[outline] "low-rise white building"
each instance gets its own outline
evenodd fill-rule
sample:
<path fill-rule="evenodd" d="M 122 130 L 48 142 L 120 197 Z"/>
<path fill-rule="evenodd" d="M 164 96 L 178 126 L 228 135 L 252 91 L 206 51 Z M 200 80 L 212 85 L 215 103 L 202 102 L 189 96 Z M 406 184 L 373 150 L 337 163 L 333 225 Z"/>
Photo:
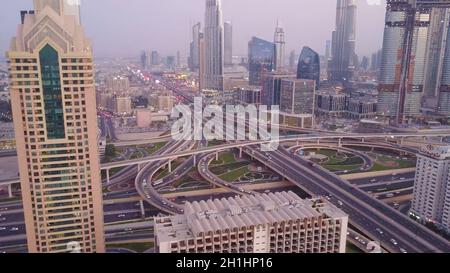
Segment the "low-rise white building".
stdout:
<path fill-rule="evenodd" d="M 341 253 L 345 252 L 348 220 L 348 216 L 342 211 L 327 201 L 322 199 L 303 200 L 292 192 L 283 192 L 257 195 L 253 196 L 242 196 L 189 203 L 185 203 L 184 214 L 172 216 L 155 218 L 155 240 L 157 244 L 157 250 L 161 253 Z"/>

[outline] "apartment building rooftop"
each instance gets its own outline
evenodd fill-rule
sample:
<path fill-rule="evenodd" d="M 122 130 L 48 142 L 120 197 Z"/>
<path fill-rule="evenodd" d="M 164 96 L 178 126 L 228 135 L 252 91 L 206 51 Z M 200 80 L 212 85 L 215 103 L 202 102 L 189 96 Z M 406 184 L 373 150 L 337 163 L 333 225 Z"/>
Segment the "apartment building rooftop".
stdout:
<path fill-rule="evenodd" d="M 281 222 L 294 221 L 301 219 L 320 218 L 325 219 L 330 218 L 334 219 L 348 217 L 345 213 L 323 199 L 310 199 L 306 200 L 302 199 L 292 192 L 279 192 L 273 193 L 248 196 L 238 196 L 226 199 L 225 198 L 212 200 L 188 203 L 185 204 L 184 215 L 178 215 L 155 220 L 155 231 L 160 242 L 192 239 L 208 232 L 224 231 L 246 227 L 270 224 Z"/>

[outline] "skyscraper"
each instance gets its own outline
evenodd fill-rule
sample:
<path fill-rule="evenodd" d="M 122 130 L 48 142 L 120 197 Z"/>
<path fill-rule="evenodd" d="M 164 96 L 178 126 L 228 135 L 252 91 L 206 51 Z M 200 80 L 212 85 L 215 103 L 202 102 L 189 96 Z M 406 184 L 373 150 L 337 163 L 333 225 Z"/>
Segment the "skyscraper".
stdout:
<path fill-rule="evenodd" d="M 278 71 L 284 69 L 285 65 L 285 35 L 284 30 L 279 23 L 278 21 L 274 36 L 274 42 L 276 47 L 275 51 L 276 55 L 275 62 L 275 69 Z"/>
<path fill-rule="evenodd" d="M 420 116 L 420 108 L 423 91 L 426 51 L 431 9 L 425 7 L 417 9 L 411 5 L 409 0 L 396 1 L 392 0 L 387 0 L 386 25 L 384 32 L 382 57 L 379 81 L 379 99 L 378 108 L 379 114 L 391 119 L 396 124 L 406 123 L 409 119 Z"/>
<path fill-rule="evenodd" d="M 292 79 L 282 79 L 281 82 L 280 105 L 280 110 L 285 113 L 292 114 L 314 114 L 315 108 L 315 91 L 316 89 L 314 80 Z"/>
<path fill-rule="evenodd" d="M 194 71 L 198 71 L 199 67 L 200 58 L 199 53 L 200 53 L 199 46 L 199 42 L 201 30 L 201 23 L 199 22 L 192 27 L 192 40 L 190 50 L 190 61 L 189 65 L 191 70 Z"/>
<path fill-rule="evenodd" d="M 161 56 L 158 51 L 152 51 L 151 54 L 151 65 L 153 66 L 157 66 L 161 64 Z"/>
<path fill-rule="evenodd" d="M 280 105 L 281 81 L 284 79 L 294 79 L 295 75 L 290 74 L 282 72 L 278 72 L 267 72 L 262 74 L 262 83 L 261 100 L 261 104 L 269 106 L 276 105 Z"/>
<path fill-rule="evenodd" d="M 292 50 L 289 55 L 289 69 L 293 71 L 296 69 L 296 60 L 297 62 L 296 54 L 295 50 Z"/>
<path fill-rule="evenodd" d="M 336 28 L 332 35 L 332 54 L 328 69 L 328 76 L 329 80 L 345 83 L 352 80 L 354 71 L 354 61 L 356 38 L 356 14 L 357 6 L 355 0 L 337 0 L 336 23 Z"/>
<path fill-rule="evenodd" d="M 22 13 L 22 21 L 7 53 L 10 68 L 11 82 L 10 88 L 13 107 L 14 123 L 27 238 L 29 252 L 66 252 L 69 244 L 77 245 L 82 252 L 104 252 L 102 192 L 97 139 L 98 134 L 92 50 L 90 41 L 84 36 L 83 30 L 74 16 L 66 16 L 66 2 L 62 0 L 34 0 L 35 12 Z"/>
<path fill-rule="evenodd" d="M 325 67 L 324 67 L 326 70 L 328 74 L 328 67 L 331 56 L 331 41 L 329 40 L 326 41 L 325 50 Z"/>
<path fill-rule="evenodd" d="M 224 59 L 224 31 L 221 0 L 206 0 L 205 24 L 204 31 L 204 38 L 205 48 L 204 52 L 205 56 L 205 77 L 204 88 L 223 91 L 223 81 Z"/>
<path fill-rule="evenodd" d="M 204 35 L 203 33 L 199 33 L 199 48 L 198 46 L 199 52 L 199 91 L 203 90 L 205 88 L 205 84 L 206 78 L 205 80 L 206 75 L 205 68 L 206 65 L 205 60 L 205 42 Z"/>
<path fill-rule="evenodd" d="M 320 85 L 320 57 L 318 53 L 313 50 L 309 47 L 303 47 L 299 60 L 298 64 L 297 75 L 297 79 L 308 79 L 316 81 L 316 89 L 318 89 Z"/>
<path fill-rule="evenodd" d="M 449 31 L 450 19 L 450 9 L 436 8 L 431 10 L 430 28 L 428 34 L 428 42 L 425 68 L 424 85 L 424 107 L 432 109 L 439 114 L 450 115 L 450 90 L 450 35 Z"/>
<path fill-rule="evenodd" d="M 249 81 L 250 85 L 262 85 L 261 76 L 263 72 L 269 72 L 274 70 L 275 66 L 275 44 L 268 41 L 263 40 L 256 37 L 253 37 L 249 43 L 248 51 L 249 57 L 248 56 L 249 68 Z"/>
<path fill-rule="evenodd" d="M 233 30 L 232 23 L 228 21 L 224 23 L 224 39 L 225 43 L 224 48 L 224 59 L 225 65 L 229 66 L 233 64 Z"/>

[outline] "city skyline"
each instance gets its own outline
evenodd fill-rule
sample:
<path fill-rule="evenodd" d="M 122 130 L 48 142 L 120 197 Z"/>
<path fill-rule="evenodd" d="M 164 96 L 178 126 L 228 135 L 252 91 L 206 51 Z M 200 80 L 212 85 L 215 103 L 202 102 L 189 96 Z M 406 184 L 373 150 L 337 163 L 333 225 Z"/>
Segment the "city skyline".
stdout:
<path fill-rule="evenodd" d="M 14 29 L 0 65 L 0 253 L 198 253 L 429 253 L 450 253 L 450 0 L 266 0 L 182 0 L 134 0 L 120 3 L 116 0 L 17 0 L 33 4 L 19 10 L 5 3 L 8 14 L 16 12 L 15 26 L 2 25 L 0 51 L 3 44 L 3 26 Z M 369 8 L 384 10 L 380 23 L 365 13 Z M 383 46 L 375 42 L 379 31 Z M 203 260 L 205 268 L 212 262 Z"/>
<path fill-rule="evenodd" d="M 82 22 L 86 27 L 87 36 L 94 38 L 94 56 L 99 57 L 106 57 L 115 56 L 132 57 L 138 55 L 143 49 L 150 50 L 157 50 L 166 55 L 175 55 L 179 49 L 184 57 L 188 55 L 192 26 L 200 20 L 204 25 L 204 0 L 189 0 L 193 2 L 190 6 L 181 5 L 181 0 L 156 1 L 138 0 L 129 1 L 130 5 L 123 5 L 122 1 L 114 0 L 81 1 Z M 321 54 L 325 52 L 324 41 L 330 39 L 335 23 L 335 0 L 328 0 L 326 5 L 312 3 L 306 0 L 283 0 L 279 1 L 269 0 L 265 6 L 257 5 L 257 0 L 249 0 L 242 3 L 235 0 L 228 0 L 223 3 L 223 13 L 224 21 L 233 21 L 234 31 L 233 44 L 234 54 L 245 56 L 248 41 L 254 36 L 269 40 L 273 40 L 273 31 L 278 19 L 282 23 L 286 34 L 286 52 L 290 52 L 293 48 L 297 51 L 304 46 L 309 46 Z M 382 47 L 383 26 L 385 11 L 385 4 L 383 0 L 380 6 L 371 6 L 364 0 L 357 0 L 358 7 L 357 48 L 357 55 L 369 55 Z M 32 9 L 32 4 L 26 0 L 17 0 L 6 3 L 0 13 L 4 23 L 0 31 L 0 50 L 5 52 L 9 44 L 9 37 L 14 34 L 16 28 L 15 24 L 19 11 Z M 312 34 L 307 26 L 314 23 L 316 33 Z M 248 17 L 249 12 L 259 14 L 257 21 L 253 18 Z M 323 12 L 323 16 L 317 16 L 318 12 Z M 127 18 L 126 22 L 116 18 Z M 117 34 L 121 34 L 121 39 L 117 39 Z M 168 31 L 178 35 L 169 35 Z M 109 9 L 102 9 L 106 4 Z M 165 27 L 161 29 L 161 22 Z M 171 14 L 177 15 L 175 19 Z"/>

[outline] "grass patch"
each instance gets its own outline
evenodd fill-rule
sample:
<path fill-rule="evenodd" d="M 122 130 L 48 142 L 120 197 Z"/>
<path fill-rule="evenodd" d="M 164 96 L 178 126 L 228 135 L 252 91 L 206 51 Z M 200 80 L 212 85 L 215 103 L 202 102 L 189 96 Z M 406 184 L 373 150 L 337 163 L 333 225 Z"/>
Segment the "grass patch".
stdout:
<path fill-rule="evenodd" d="M 152 155 L 158 151 L 165 146 L 168 142 L 160 142 L 155 144 L 151 147 L 141 147 L 143 148 L 150 154 L 148 155 Z"/>
<path fill-rule="evenodd" d="M 352 171 L 361 168 L 361 165 L 357 164 L 359 165 L 323 165 L 323 167 L 330 171 Z"/>
<path fill-rule="evenodd" d="M 236 162 L 236 160 L 234 154 L 231 152 L 227 152 L 219 155 L 219 160 L 215 160 L 211 162 L 211 165 L 217 165 L 230 164 Z"/>
<path fill-rule="evenodd" d="M 401 159 L 391 158 L 384 156 L 377 156 L 377 159 L 373 167 L 370 171 L 383 171 L 388 170 L 399 169 L 412 168 L 416 166 L 416 162 L 413 160 L 405 160 Z M 395 162 L 395 166 L 388 166 L 387 164 L 383 164 L 383 162 Z"/>
<path fill-rule="evenodd" d="M 210 168 L 211 172 L 215 174 L 216 175 L 221 175 L 230 171 L 232 171 L 241 168 L 250 164 L 250 163 L 246 161 L 244 162 L 237 162 L 225 165 L 221 165 L 213 167 Z"/>
<path fill-rule="evenodd" d="M 149 249 L 154 247 L 155 244 L 153 242 L 150 242 L 146 243 L 133 243 L 115 244 L 107 244 L 106 247 L 109 248 L 122 248 L 127 249 L 140 253 L 142 253 Z"/>
<path fill-rule="evenodd" d="M 245 175 L 250 172 L 249 171 L 248 166 L 243 166 L 245 167 L 242 167 L 224 174 L 218 177 L 228 182 L 232 182 L 237 180 L 244 175 Z"/>
<path fill-rule="evenodd" d="M 347 242 L 346 249 L 346 253 L 364 253 L 363 251 L 358 248 L 358 247 L 351 243 Z"/>

